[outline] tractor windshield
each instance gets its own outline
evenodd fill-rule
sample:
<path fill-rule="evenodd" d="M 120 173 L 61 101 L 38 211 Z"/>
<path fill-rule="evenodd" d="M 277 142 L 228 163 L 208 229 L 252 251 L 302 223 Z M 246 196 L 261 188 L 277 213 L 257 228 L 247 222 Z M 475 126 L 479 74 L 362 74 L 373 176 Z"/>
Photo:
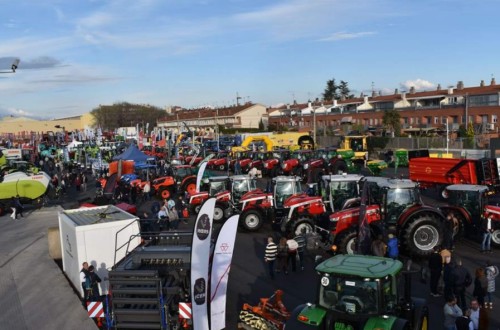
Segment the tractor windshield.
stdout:
<path fill-rule="evenodd" d="M 358 185 L 357 181 L 331 181 L 330 184 L 330 196 L 335 210 L 340 210 L 347 199 L 358 197 Z"/>
<path fill-rule="evenodd" d="M 449 197 L 449 202 L 451 205 L 462 206 L 471 213 L 472 217 L 480 217 L 480 211 L 484 202 L 481 197 L 481 193 L 477 191 L 458 191 L 452 190 L 448 191 Z"/>
<path fill-rule="evenodd" d="M 302 191 L 300 183 L 300 181 L 291 180 L 287 180 L 285 181 L 278 181 L 275 186 L 275 195 L 276 207 L 280 208 L 283 207 L 283 204 L 286 199 L 292 195 L 298 193 Z"/>
<path fill-rule="evenodd" d="M 333 310 L 344 313 L 355 314 L 374 314 L 378 313 L 379 299 L 379 286 L 380 282 L 373 279 L 351 278 L 343 278 L 339 277 L 323 276 L 321 279 L 321 283 L 319 295 L 319 304 L 326 309 Z"/>
<path fill-rule="evenodd" d="M 354 151 L 363 151 L 363 139 L 361 138 L 351 138 L 349 141 L 350 148 Z"/>
<path fill-rule="evenodd" d="M 212 182 L 210 183 L 209 194 L 210 196 L 214 196 L 219 193 L 225 190 L 226 188 L 226 182 L 224 181 L 215 181 L 217 182 Z"/>
<path fill-rule="evenodd" d="M 387 192 L 384 196 L 386 200 L 382 204 L 387 206 L 385 208 L 386 216 L 386 221 L 390 223 L 396 223 L 399 217 L 407 207 L 408 207 L 417 203 L 417 197 L 414 189 L 403 189 L 398 188 L 394 189 L 387 189 Z"/>
<path fill-rule="evenodd" d="M 248 179 L 244 180 L 237 180 L 233 181 L 232 191 L 233 201 L 238 202 L 244 194 L 250 191 L 257 189 L 256 183 L 256 179 Z"/>

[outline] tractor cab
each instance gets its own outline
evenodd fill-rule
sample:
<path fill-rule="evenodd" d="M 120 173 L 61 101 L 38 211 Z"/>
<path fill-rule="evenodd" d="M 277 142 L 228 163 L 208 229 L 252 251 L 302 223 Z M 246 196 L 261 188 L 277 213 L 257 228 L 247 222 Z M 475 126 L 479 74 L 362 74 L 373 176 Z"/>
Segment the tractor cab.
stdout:
<path fill-rule="evenodd" d="M 197 175 L 198 168 L 188 165 L 178 165 L 172 167 L 173 172 L 173 176 L 175 180 L 177 183 L 181 183 L 184 178 L 188 176 L 195 175 Z"/>
<path fill-rule="evenodd" d="M 464 208 L 470 215 L 472 219 L 480 219 L 482 215 L 482 211 L 488 203 L 488 195 L 489 190 L 487 186 L 477 185 L 458 184 L 447 186 L 445 191 L 448 197 L 447 203 L 454 206 L 460 206 Z"/>
<path fill-rule="evenodd" d="M 228 188 L 229 177 L 227 176 L 214 176 L 216 177 L 211 177 L 207 178 L 208 182 L 208 192 L 209 196 L 215 196 L 220 193 L 227 190 Z"/>
<path fill-rule="evenodd" d="M 234 205 L 237 205 L 242 196 L 246 193 L 253 190 L 257 189 L 257 185 L 256 179 L 251 177 L 247 175 L 237 175 L 229 177 L 231 184 L 232 200 Z"/>
<path fill-rule="evenodd" d="M 323 199 L 332 212 L 360 205 L 360 195 L 361 191 L 360 187 L 360 183 L 363 178 L 363 176 L 356 174 L 343 174 L 339 175 L 326 175 L 322 176 L 320 191 Z"/>
<path fill-rule="evenodd" d="M 272 182 L 273 186 L 273 191 L 275 206 L 278 209 L 283 208 L 285 200 L 291 196 L 302 192 L 301 182 L 301 178 L 295 176 L 291 177 L 285 176 L 280 176 L 273 178 Z"/>
<path fill-rule="evenodd" d="M 286 324 L 286 330 L 313 329 L 323 330 L 332 329 L 344 329 L 348 330 L 361 329 L 428 329 L 429 312 L 426 301 L 412 296 L 411 291 L 411 274 L 417 273 L 416 269 L 411 269 L 411 264 L 406 268 L 400 261 L 386 258 L 360 255 L 338 255 L 319 264 L 316 268 L 319 277 L 319 285 L 318 296 L 314 305 L 310 303 L 298 306 L 292 313 Z"/>
<path fill-rule="evenodd" d="M 398 221 L 399 217 L 409 208 L 413 206 L 422 204 L 417 184 L 411 180 L 403 179 L 391 179 L 376 177 L 366 177 L 366 180 L 364 184 L 368 184 L 370 204 L 376 204 L 380 205 L 380 210 L 382 218 L 385 219 L 386 224 L 395 225 Z"/>

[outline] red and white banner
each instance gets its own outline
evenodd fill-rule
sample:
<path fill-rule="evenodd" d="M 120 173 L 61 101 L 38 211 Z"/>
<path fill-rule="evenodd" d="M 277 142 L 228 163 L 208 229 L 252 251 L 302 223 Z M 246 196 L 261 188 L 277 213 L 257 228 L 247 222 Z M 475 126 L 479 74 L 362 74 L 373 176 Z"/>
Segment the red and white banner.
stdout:
<path fill-rule="evenodd" d="M 226 296 L 228 279 L 234 248 L 239 219 L 239 215 L 234 215 L 224 223 L 219 233 L 215 246 L 212 264 L 210 289 L 211 297 L 210 304 L 211 318 L 211 330 L 220 330 L 225 328 L 226 312 Z"/>
<path fill-rule="evenodd" d="M 190 303 L 186 303 L 180 302 L 179 305 L 179 318 L 184 319 L 191 319 L 192 317 L 192 307 L 191 309 L 192 304 Z"/>
<path fill-rule="evenodd" d="M 87 302 L 87 306 L 88 316 L 92 318 L 100 317 L 104 317 L 104 313 L 103 304 L 102 302 Z"/>
<path fill-rule="evenodd" d="M 202 206 L 197 218 L 194 228 L 191 253 L 191 291 L 192 305 L 193 329 L 209 329 L 208 312 L 208 283 L 210 251 L 213 216 L 215 205 L 215 198 L 209 198 Z"/>

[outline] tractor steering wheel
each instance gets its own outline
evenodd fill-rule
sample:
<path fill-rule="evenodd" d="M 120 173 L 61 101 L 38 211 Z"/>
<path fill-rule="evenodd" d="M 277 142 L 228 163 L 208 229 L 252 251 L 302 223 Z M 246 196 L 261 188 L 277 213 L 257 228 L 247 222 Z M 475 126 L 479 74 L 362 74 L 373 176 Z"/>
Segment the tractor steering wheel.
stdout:
<path fill-rule="evenodd" d="M 343 305 L 346 311 L 348 311 L 347 309 L 347 305 L 348 303 L 357 305 L 356 306 L 358 312 L 364 309 L 364 305 L 360 298 L 355 296 L 349 295 L 341 297 L 341 298 L 339 302 Z M 355 311 L 350 311 L 353 312 L 357 312 Z"/>

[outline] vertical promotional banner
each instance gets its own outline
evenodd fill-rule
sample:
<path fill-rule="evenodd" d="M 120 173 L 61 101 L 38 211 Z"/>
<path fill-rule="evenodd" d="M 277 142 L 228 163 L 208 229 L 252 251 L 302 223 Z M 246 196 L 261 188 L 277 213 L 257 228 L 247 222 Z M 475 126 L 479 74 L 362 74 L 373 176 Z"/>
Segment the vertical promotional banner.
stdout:
<path fill-rule="evenodd" d="M 196 182 L 196 192 L 200 192 L 201 185 L 201 181 L 203 177 L 204 172 L 207 165 L 207 164 L 206 160 L 204 163 L 203 161 L 198 170 L 198 172 Z"/>
<path fill-rule="evenodd" d="M 207 295 L 209 268 L 210 248 L 213 216 L 215 205 L 215 198 L 210 198 L 202 206 L 197 218 L 194 228 L 191 253 L 191 291 L 192 307 L 193 329 L 209 329 L 208 314 L 208 297 Z"/>
<path fill-rule="evenodd" d="M 225 328 L 226 312 L 226 296 L 229 273 L 234 249 L 235 241 L 239 219 L 239 215 L 234 215 L 225 222 L 222 227 L 218 236 L 215 246 L 212 264 L 210 289 L 211 297 L 210 301 L 211 323 L 211 330 L 220 330 Z"/>

